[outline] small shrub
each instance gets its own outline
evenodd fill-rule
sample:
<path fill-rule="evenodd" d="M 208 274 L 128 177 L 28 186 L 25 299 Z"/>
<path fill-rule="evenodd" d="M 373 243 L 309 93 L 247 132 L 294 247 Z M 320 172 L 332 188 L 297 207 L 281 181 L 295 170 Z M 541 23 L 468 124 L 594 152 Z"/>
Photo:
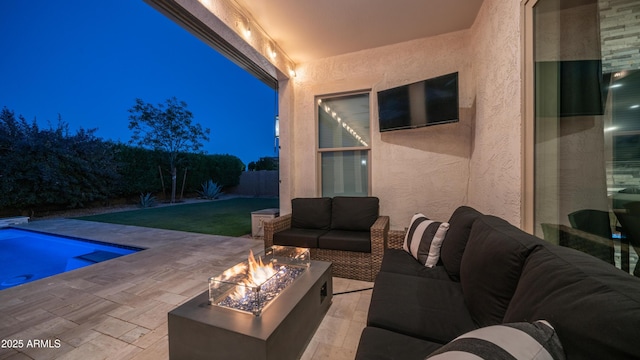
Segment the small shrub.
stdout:
<path fill-rule="evenodd" d="M 222 187 L 216 183 L 213 182 L 213 180 L 208 180 L 208 181 L 202 184 L 202 190 L 197 192 L 201 198 L 212 200 L 213 199 L 217 199 L 222 193 Z"/>
<path fill-rule="evenodd" d="M 139 206 L 142 208 L 147 208 L 156 206 L 156 198 L 151 193 L 147 193 L 145 194 L 140 194 L 140 201 Z"/>

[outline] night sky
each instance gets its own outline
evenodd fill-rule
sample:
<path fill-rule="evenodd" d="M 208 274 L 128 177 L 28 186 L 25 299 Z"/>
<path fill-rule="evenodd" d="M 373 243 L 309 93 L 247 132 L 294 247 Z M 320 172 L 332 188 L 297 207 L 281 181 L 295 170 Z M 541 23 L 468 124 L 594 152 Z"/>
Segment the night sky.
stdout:
<path fill-rule="evenodd" d="M 128 127 L 128 112 L 137 97 L 148 103 L 158 104 L 173 96 L 187 103 L 195 122 L 211 129 L 210 141 L 204 144 L 204 151 L 210 154 L 230 154 L 238 156 L 245 164 L 265 156 L 274 156 L 274 138 L 275 92 L 141 0 L 110 0 L 106 1 L 80 0 L 0 0 L 0 107 L 6 107 L 30 121 L 36 119 L 40 127 L 56 126 L 59 113 L 73 132 L 81 127 L 87 129 L 97 128 L 96 137 L 127 142 L 132 134 Z"/>

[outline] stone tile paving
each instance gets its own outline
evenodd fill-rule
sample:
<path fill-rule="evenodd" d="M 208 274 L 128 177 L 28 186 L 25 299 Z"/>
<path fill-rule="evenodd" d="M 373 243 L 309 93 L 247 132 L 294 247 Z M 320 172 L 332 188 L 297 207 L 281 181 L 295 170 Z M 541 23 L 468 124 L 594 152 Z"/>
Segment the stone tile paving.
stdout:
<path fill-rule="evenodd" d="M 167 312 L 189 299 L 207 290 L 207 278 L 245 259 L 250 249 L 256 252 L 262 250 L 263 242 L 249 238 L 237 238 L 64 219 L 36 221 L 19 227 L 63 235 L 147 248 L 146 250 L 16 287 L 0 291 L 0 338 L 6 346 L 0 349 L 0 359 L 168 359 Z M 303 356 L 304 359 L 340 358 L 349 359 L 354 357 L 360 333 L 366 324 L 366 313 L 371 295 L 370 291 L 338 295 Z M 334 292 L 370 287 L 371 283 L 334 278 Z"/>

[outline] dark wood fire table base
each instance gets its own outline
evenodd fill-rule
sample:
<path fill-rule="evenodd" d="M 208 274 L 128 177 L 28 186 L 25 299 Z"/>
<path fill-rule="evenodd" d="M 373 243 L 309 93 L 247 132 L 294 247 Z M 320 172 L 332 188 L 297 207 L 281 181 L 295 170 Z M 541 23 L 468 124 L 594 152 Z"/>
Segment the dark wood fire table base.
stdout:
<path fill-rule="evenodd" d="M 332 279 L 331 262 L 311 261 L 311 266 L 265 308 L 260 316 L 242 312 L 209 304 L 208 290 L 168 313 L 169 356 L 171 360 L 224 359 L 296 359 L 301 356 L 332 302 Z"/>

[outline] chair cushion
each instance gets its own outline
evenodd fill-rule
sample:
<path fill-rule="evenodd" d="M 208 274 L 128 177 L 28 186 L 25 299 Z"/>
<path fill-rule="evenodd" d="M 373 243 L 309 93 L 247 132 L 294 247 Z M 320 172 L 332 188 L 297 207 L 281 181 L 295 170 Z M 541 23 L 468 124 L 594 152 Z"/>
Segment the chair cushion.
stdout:
<path fill-rule="evenodd" d="M 502 359 L 525 360 L 565 360 L 565 355 L 561 343 L 553 327 L 547 321 L 537 321 L 533 323 L 525 322 L 497 325 L 481 328 L 462 335 L 434 352 L 427 359 L 439 360 L 452 359 L 485 359 L 489 360 Z"/>
<path fill-rule="evenodd" d="M 460 279 L 466 304 L 478 326 L 488 326 L 502 323 L 505 312 L 516 289 L 525 260 L 534 248 L 543 244 L 542 240 L 524 232 L 500 218 L 484 215 L 475 220 L 462 260 Z"/>
<path fill-rule="evenodd" d="M 306 229 L 291 228 L 273 234 L 273 241 L 274 245 L 291 246 L 309 248 L 318 248 L 318 238 L 322 235 L 326 233 L 326 230 L 310 229 Z"/>
<path fill-rule="evenodd" d="M 373 225 L 379 216 L 379 199 L 376 197 L 334 197 L 332 201 L 331 222 L 331 229 L 337 230 L 360 231 L 370 231 L 371 226 Z"/>
<path fill-rule="evenodd" d="M 443 344 L 448 342 L 460 335 L 477 328 L 466 307 L 460 283 L 385 272 L 380 272 L 376 278 L 369 309 L 367 325 L 381 328 L 430 341 Z"/>
<path fill-rule="evenodd" d="M 392 332 L 384 329 L 373 327 L 367 327 L 362 331 L 355 359 L 358 360 L 369 360 L 373 359 L 380 360 L 392 360 L 396 359 L 409 360 L 422 360 L 429 354 L 441 347 L 442 344 L 432 342 Z"/>
<path fill-rule="evenodd" d="M 473 223 L 478 217 L 483 215 L 473 208 L 465 206 L 461 206 L 454 211 L 448 222 L 450 226 L 447 232 L 446 240 L 442 245 L 440 252 L 440 258 L 447 272 L 452 279 L 456 280 L 460 280 L 460 268 L 464 251 L 470 234 Z"/>
<path fill-rule="evenodd" d="M 404 240 L 403 249 L 414 257 L 420 263 L 427 267 L 433 267 L 438 263 L 440 256 L 440 249 L 449 227 L 448 223 L 439 222 L 431 220 L 422 214 L 415 214 L 412 218 Z"/>
<path fill-rule="evenodd" d="M 428 268 L 421 264 L 406 251 L 398 249 L 385 249 L 380 271 L 430 278 L 435 279 L 450 280 L 448 275 L 443 266 L 437 266 L 430 268 Z"/>
<path fill-rule="evenodd" d="M 318 247 L 324 249 L 338 250 L 371 253 L 371 248 L 370 233 L 361 231 L 330 230 L 318 238 Z"/>
<path fill-rule="evenodd" d="M 292 200 L 292 211 L 291 228 L 330 230 L 331 224 L 331 212 L 332 202 L 331 198 L 296 198 Z"/>

